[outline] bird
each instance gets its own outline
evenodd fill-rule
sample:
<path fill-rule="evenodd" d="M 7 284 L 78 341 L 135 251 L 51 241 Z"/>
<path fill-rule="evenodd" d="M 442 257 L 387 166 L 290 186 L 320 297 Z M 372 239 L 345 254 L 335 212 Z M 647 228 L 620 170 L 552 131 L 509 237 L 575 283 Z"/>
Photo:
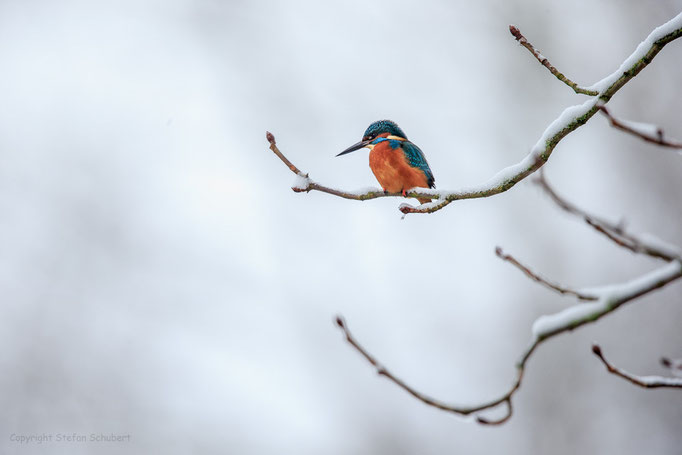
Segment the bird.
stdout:
<path fill-rule="evenodd" d="M 369 166 L 384 191 L 394 193 L 400 193 L 407 198 L 407 191 L 413 188 L 435 188 L 435 179 L 426 159 L 420 148 L 409 140 L 401 128 L 394 122 L 390 120 L 379 120 L 369 125 L 360 141 L 338 154 L 337 157 L 364 148 L 369 148 Z M 431 202 L 430 198 L 417 198 L 421 204 Z"/>

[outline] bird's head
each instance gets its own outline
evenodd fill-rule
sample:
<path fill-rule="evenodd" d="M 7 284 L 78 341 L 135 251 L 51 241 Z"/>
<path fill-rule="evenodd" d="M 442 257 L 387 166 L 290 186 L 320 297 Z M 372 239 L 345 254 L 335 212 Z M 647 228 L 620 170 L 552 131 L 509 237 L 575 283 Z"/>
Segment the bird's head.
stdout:
<path fill-rule="evenodd" d="M 383 138 L 403 140 L 407 139 L 405 134 L 397 124 L 390 120 L 381 120 L 373 123 L 367 128 L 363 136 L 362 140 L 353 145 L 337 155 L 340 156 L 360 149 L 365 147 L 372 148 L 374 147 L 374 142 L 378 138 Z"/>

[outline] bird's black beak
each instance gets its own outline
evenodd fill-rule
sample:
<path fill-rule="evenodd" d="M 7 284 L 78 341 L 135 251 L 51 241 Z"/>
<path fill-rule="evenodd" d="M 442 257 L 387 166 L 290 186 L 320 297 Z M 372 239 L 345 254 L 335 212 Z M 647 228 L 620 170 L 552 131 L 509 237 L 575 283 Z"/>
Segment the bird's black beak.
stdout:
<path fill-rule="evenodd" d="M 365 140 L 367 141 L 361 141 L 351 146 L 337 155 L 336 154 L 337 157 L 358 150 L 367 146 L 371 141 Z"/>

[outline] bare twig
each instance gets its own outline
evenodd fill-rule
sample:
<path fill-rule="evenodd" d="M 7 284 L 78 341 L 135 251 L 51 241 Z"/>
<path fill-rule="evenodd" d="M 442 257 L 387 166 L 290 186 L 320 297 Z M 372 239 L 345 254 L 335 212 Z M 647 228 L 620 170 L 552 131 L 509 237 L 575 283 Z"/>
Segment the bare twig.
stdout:
<path fill-rule="evenodd" d="M 626 238 L 624 233 L 618 234 L 608 228 L 607 225 L 603 225 L 586 216 L 584 219 L 586 223 L 618 245 L 631 251 L 634 253 L 639 253 L 643 252 L 643 248 L 636 242 Z"/>
<path fill-rule="evenodd" d="M 654 244 L 632 234 L 626 232 L 623 226 L 619 224 L 614 224 L 590 214 L 566 200 L 557 193 L 549 183 L 541 170 L 533 181 L 540 186 L 560 208 L 567 212 L 582 218 L 586 223 L 618 245 L 638 254 L 643 254 L 666 261 L 679 260 L 680 255 Z"/>
<path fill-rule="evenodd" d="M 349 344 L 363 356 L 376 370 L 378 374 L 385 377 L 417 399 L 426 404 L 445 411 L 461 415 L 478 414 L 482 411 L 495 408 L 503 404 L 508 404 L 508 414 L 500 420 L 490 420 L 477 415 L 477 421 L 482 424 L 500 424 L 505 422 L 510 418 L 513 411 L 511 401 L 513 396 L 521 385 L 527 362 L 537 347 L 548 339 L 565 332 L 570 331 L 589 323 L 593 322 L 614 311 L 622 305 L 646 294 L 682 277 L 682 263 L 676 261 L 672 264 L 668 264 L 663 268 L 654 272 L 655 276 L 644 276 L 641 286 L 626 286 L 627 289 L 614 296 L 602 296 L 603 301 L 581 305 L 581 307 L 594 306 L 588 310 L 577 314 L 570 320 L 562 320 L 561 324 L 550 325 L 545 329 L 536 333 L 533 341 L 516 364 L 517 370 L 516 378 L 511 387 L 499 398 L 473 406 L 465 407 L 446 403 L 433 398 L 422 393 L 393 374 L 373 356 L 353 337 L 341 315 L 336 317 L 336 323 L 342 330 Z"/>
<path fill-rule="evenodd" d="M 608 119 L 611 125 L 616 128 L 638 137 L 648 142 L 650 142 L 660 146 L 677 149 L 682 149 L 682 143 L 665 139 L 663 130 L 659 127 L 656 127 L 656 132 L 655 136 L 646 133 L 633 127 L 629 122 L 619 120 L 612 116 L 605 106 L 600 106 L 601 111 Z"/>
<path fill-rule="evenodd" d="M 671 370 L 671 373 L 675 376 L 682 377 L 682 359 L 670 359 L 662 356 L 661 360 L 661 364 L 665 367 Z"/>
<path fill-rule="evenodd" d="M 588 294 L 581 292 L 552 283 L 535 273 L 526 266 L 520 263 L 517 259 L 510 255 L 505 253 L 500 247 L 496 247 L 495 251 L 497 256 L 505 261 L 509 262 L 527 275 L 531 279 L 563 295 L 571 295 L 583 301 L 594 301 L 599 298 L 595 295 Z"/>
<path fill-rule="evenodd" d="M 424 394 L 415 389 L 407 384 L 388 370 L 357 341 L 349 330 L 343 316 L 336 316 L 336 323 L 344 333 L 347 342 L 357 350 L 376 370 L 377 374 L 385 377 L 420 401 L 430 406 L 449 412 L 465 416 L 498 406 L 504 403 L 508 405 L 508 414 L 500 420 L 490 420 L 480 417 L 477 418 L 479 423 L 492 425 L 504 423 L 512 414 L 511 397 L 520 384 L 520 379 L 517 383 L 509 392 L 500 398 L 481 405 L 470 407 L 458 406 L 445 403 Z"/>
<path fill-rule="evenodd" d="M 626 380 L 638 386 L 645 388 L 682 388 L 682 378 L 672 378 L 656 376 L 638 376 L 627 372 L 614 366 L 606 360 L 599 345 L 595 344 L 591 347 L 593 352 L 601 361 L 609 372 Z"/>
<path fill-rule="evenodd" d="M 509 29 L 511 33 L 519 43 L 524 47 L 546 68 L 558 79 L 573 89 L 576 93 L 594 96 L 599 95 L 599 91 L 586 89 L 581 87 L 577 84 L 569 79 L 561 73 L 538 51 L 532 45 L 521 33 L 517 27 L 510 25 Z"/>
<path fill-rule="evenodd" d="M 584 92 L 595 96 L 581 105 L 572 106 L 564 110 L 559 118 L 550 124 L 527 156 L 520 162 L 502 170 L 490 180 L 476 188 L 459 191 L 425 190 L 420 189 L 411 191 L 406 196 L 416 198 L 432 199 L 432 202 L 415 207 L 403 203 L 399 208 L 404 214 L 413 213 L 431 213 L 439 210 L 457 200 L 489 197 L 506 191 L 542 167 L 549 158 L 557 145 L 563 138 L 583 125 L 621 88 L 647 66 L 666 44 L 682 36 L 682 12 L 666 24 L 654 30 L 645 41 L 651 46 L 647 47 L 639 46 L 620 68 L 602 81 L 598 93 L 586 90 Z M 285 158 L 283 154 L 275 152 L 291 170 L 305 180 L 292 188 L 298 192 L 320 191 L 348 199 L 365 200 L 389 196 L 394 197 L 403 195 L 395 193 L 386 194 L 378 190 L 356 193 L 338 190 L 315 183 L 302 173 Z M 270 143 L 273 152 L 277 149 L 273 139 Z M 564 77 L 562 81 L 569 81 Z"/>
<path fill-rule="evenodd" d="M 301 171 L 286 158 L 279 150 L 276 145 L 276 141 L 274 135 L 268 131 L 266 133 L 266 138 L 270 144 L 270 148 L 287 166 L 291 171 L 300 176 L 307 177 L 307 175 L 304 176 Z"/>

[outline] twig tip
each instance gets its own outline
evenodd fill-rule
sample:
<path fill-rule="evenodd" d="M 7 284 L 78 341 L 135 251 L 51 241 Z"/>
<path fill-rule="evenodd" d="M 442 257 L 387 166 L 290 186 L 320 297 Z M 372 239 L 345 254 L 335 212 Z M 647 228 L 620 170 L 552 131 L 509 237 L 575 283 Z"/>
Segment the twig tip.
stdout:
<path fill-rule="evenodd" d="M 516 26 L 512 25 L 509 25 L 509 29 L 510 33 L 514 36 L 516 40 L 520 40 L 522 37 L 522 36 L 519 30 Z"/>
<path fill-rule="evenodd" d="M 337 315 L 335 318 L 335 322 L 340 328 L 345 329 L 345 322 L 342 316 L 341 315 Z"/>
<path fill-rule="evenodd" d="M 276 143 L 274 135 L 271 132 L 267 131 L 266 132 L 266 138 L 271 145 L 275 145 Z"/>
<path fill-rule="evenodd" d="M 672 364 L 671 360 L 665 357 L 662 357 L 660 360 L 662 365 L 667 368 L 671 368 Z"/>
<path fill-rule="evenodd" d="M 601 349 L 599 345 L 595 344 L 593 344 L 592 347 L 592 352 L 596 355 L 601 357 L 602 355 Z"/>

